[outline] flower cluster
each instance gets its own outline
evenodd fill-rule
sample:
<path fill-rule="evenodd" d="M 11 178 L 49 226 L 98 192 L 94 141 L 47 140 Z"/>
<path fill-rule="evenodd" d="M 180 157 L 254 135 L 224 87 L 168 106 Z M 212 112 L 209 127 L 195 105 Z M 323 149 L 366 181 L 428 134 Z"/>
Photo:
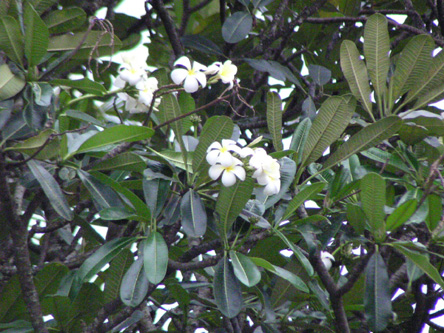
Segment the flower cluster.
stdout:
<path fill-rule="evenodd" d="M 127 84 L 136 88 L 137 90 L 137 99 L 132 97 L 126 93 L 119 93 L 118 96 L 125 101 L 125 108 L 131 113 L 139 113 L 148 111 L 154 97 L 154 93 L 158 88 L 158 80 L 154 77 L 148 77 L 146 69 L 146 59 L 148 55 L 146 52 L 144 55 L 134 54 L 126 54 L 122 55 L 123 64 L 121 66 L 119 70 L 119 75 L 116 79 L 114 85 L 120 88 L 124 88 Z M 155 106 L 159 105 L 159 100 L 155 100 Z"/>
<path fill-rule="evenodd" d="M 235 80 L 235 76 L 237 72 L 237 68 L 229 59 L 222 64 L 221 62 L 216 62 L 207 67 L 195 61 L 191 65 L 191 61 L 185 56 L 181 56 L 174 64 L 175 69 L 171 73 L 171 78 L 175 84 L 183 84 L 185 91 L 189 93 L 195 93 L 200 87 L 205 88 L 207 84 L 207 74 L 209 76 L 208 83 L 216 83 L 219 79 L 225 84 L 229 84 L 229 90 L 233 87 Z"/>
<path fill-rule="evenodd" d="M 209 170 L 209 175 L 211 179 L 216 180 L 221 177 L 222 184 L 227 187 L 234 185 L 237 179 L 244 181 L 247 174 L 245 168 L 252 171 L 251 177 L 255 179 L 259 185 L 265 186 L 264 193 L 269 196 L 276 194 L 280 191 L 280 165 L 277 160 L 268 155 L 266 151 L 262 148 L 255 148 L 245 147 L 241 148 L 234 140 L 222 140 L 222 143 L 214 142 L 208 147 L 207 151 L 206 160 L 211 166 Z"/>

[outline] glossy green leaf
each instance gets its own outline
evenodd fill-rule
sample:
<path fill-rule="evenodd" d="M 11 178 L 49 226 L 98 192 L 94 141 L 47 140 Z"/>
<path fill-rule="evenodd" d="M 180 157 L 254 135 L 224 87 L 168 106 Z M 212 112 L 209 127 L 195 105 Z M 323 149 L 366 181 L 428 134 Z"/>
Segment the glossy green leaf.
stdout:
<path fill-rule="evenodd" d="M 85 23 L 86 19 L 86 14 L 82 8 L 76 7 L 69 7 L 61 10 L 51 11 L 45 18 L 45 22 L 51 34 L 58 34 L 67 32 L 75 30 L 80 27 Z"/>
<path fill-rule="evenodd" d="M 335 141 L 338 139 L 348 125 L 351 118 L 355 110 L 356 104 L 355 98 L 334 96 L 328 98 L 322 105 L 310 129 L 304 149 L 301 165 L 306 166 L 320 158 L 325 150 Z"/>
<path fill-rule="evenodd" d="M 411 171 L 408 166 L 398 155 L 397 155 L 374 147 L 360 153 L 362 155 L 372 160 L 382 163 L 389 165 L 387 166 L 393 167 L 403 172 L 410 173 Z"/>
<path fill-rule="evenodd" d="M 403 49 L 399 58 L 396 64 L 395 71 L 390 83 L 392 87 L 392 100 L 394 101 L 401 96 L 410 90 L 417 82 L 422 80 L 425 73 L 429 70 L 432 59 L 431 55 L 435 45 L 431 36 L 423 34 L 421 35 L 414 36 Z"/>
<path fill-rule="evenodd" d="M 303 119 L 296 128 L 293 134 L 290 145 L 290 149 L 295 151 L 297 155 L 297 160 L 295 160 L 297 164 L 300 164 L 302 160 L 303 151 L 308 135 L 310 129 L 312 125 L 312 121 L 308 118 Z"/>
<path fill-rule="evenodd" d="M 149 282 L 153 284 L 157 284 L 161 282 L 165 277 L 168 264 L 168 248 L 166 243 L 163 237 L 160 233 L 156 232 L 151 232 L 148 237 L 145 241 L 143 248 L 144 271 Z"/>
<path fill-rule="evenodd" d="M 193 152 L 188 152 L 187 155 L 187 159 L 185 162 L 183 154 L 181 152 L 177 152 L 170 150 L 164 150 L 160 152 L 159 152 L 152 150 L 155 154 L 164 159 L 175 166 L 184 170 L 187 168 L 188 171 L 192 170 L 193 154 Z"/>
<path fill-rule="evenodd" d="M 193 190 L 194 189 L 189 189 L 184 195 L 181 200 L 180 208 L 182 220 L 182 226 L 186 234 L 190 237 L 199 237 L 204 235 L 206 231 L 207 225 L 207 216 L 204 205 L 198 193 Z"/>
<path fill-rule="evenodd" d="M 42 14 L 48 9 L 52 6 L 56 4 L 58 0 L 30 0 L 30 2 L 33 6 L 38 14 L 40 15 Z"/>
<path fill-rule="evenodd" d="M 69 221 L 73 219 L 73 213 L 71 210 L 67 200 L 64 195 L 62 190 L 59 185 L 50 173 L 42 166 L 35 161 L 31 160 L 26 163 L 30 169 L 32 173 L 39 183 L 48 199 L 51 205 L 58 214 L 65 219 Z"/>
<path fill-rule="evenodd" d="M 314 272 L 313 268 L 309 261 L 302 252 L 297 245 L 296 245 L 289 240 L 280 230 L 276 229 L 274 229 L 274 231 L 279 238 L 286 244 L 295 255 L 298 260 L 302 265 L 306 271 L 309 276 L 313 276 Z"/>
<path fill-rule="evenodd" d="M 370 330 L 377 332 L 384 330 L 392 318 L 392 310 L 389 278 L 386 266 L 382 257 L 379 252 L 375 252 L 370 259 L 365 270 L 365 284 L 364 307 L 368 325 Z"/>
<path fill-rule="evenodd" d="M 385 16 L 379 13 L 370 16 L 365 24 L 364 33 L 364 54 L 367 67 L 375 92 L 379 98 L 383 97 L 387 89 L 387 76 L 389 69 L 390 61 L 389 57 L 390 47 L 390 40 L 387 25 L 387 20 Z"/>
<path fill-rule="evenodd" d="M 134 237 L 124 237 L 112 240 L 106 243 L 102 246 L 93 254 L 85 260 L 76 273 L 79 278 L 83 281 L 87 281 L 94 277 L 99 271 L 115 257 L 125 248 L 136 240 Z"/>
<path fill-rule="evenodd" d="M 215 302 L 220 312 L 228 318 L 233 318 L 239 314 L 242 309 L 243 303 L 241 286 L 234 273 L 232 265 L 226 256 L 221 259 L 215 268 L 213 291 Z"/>
<path fill-rule="evenodd" d="M 430 262 L 426 254 L 415 251 L 415 247 L 413 243 L 399 242 L 389 243 L 388 245 L 392 246 L 409 259 L 417 266 L 434 281 L 439 284 L 441 288 L 444 288 L 444 282 L 439 272 Z"/>
<path fill-rule="evenodd" d="M 282 140 L 282 113 L 283 115 L 282 108 L 282 103 L 280 98 L 278 94 L 274 92 L 268 92 L 267 95 L 267 123 L 268 129 L 272 137 L 274 147 L 276 151 L 280 151 L 283 149 Z"/>
<path fill-rule="evenodd" d="M 102 95 L 107 92 L 103 85 L 97 82 L 91 80 L 87 78 L 85 78 L 78 80 L 60 79 L 56 79 L 51 81 L 51 84 L 57 86 L 64 86 L 69 87 L 91 94 L 100 95 L 98 96 Z"/>
<path fill-rule="evenodd" d="M 90 31 L 88 35 L 77 53 L 72 57 L 75 59 L 88 59 L 92 51 L 96 50 L 101 57 L 118 51 L 122 45 L 122 43 L 117 36 L 101 31 Z M 84 38 L 85 32 L 79 32 L 79 33 L 59 35 L 51 37 L 49 41 L 48 52 L 68 51 L 74 51 Z"/>
<path fill-rule="evenodd" d="M 128 200 L 135 210 L 139 218 L 141 217 L 145 221 L 150 221 L 151 217 L 151 213 L 149 208 L 145 204 L 137 195 L 125 187 L 115 180 L 109 177 L 102 173 L 97 172 L 93 172 L 92 175 L 101 182 L 106 185 L 113 189 L 122 195 Z M 117 205 L 120 201 L 118 199 Z M 109 208 L 108 206 L 104 208 Z"/>
<path fill-rule="evenodd" d="M 266 260 L 261 258 L 251 257 L 250 259 L 258 266 L 262 267 L 274 274 L 289 282 L 297 289 L 304 292 L 308 293 L 309 289 L 305 283 L 296 275 L 278 266 L 272 264 Z"/>
<path fill-rule="evenodd" d="M 116 125 L 97 133 L 84 142 L 78 149 L 75 153 L 78 154 L 90 151 L 100 150 L 105 147 L 114 144 L 121 142 L 131 142 L 143 140 L 147 139 L 153 135 L 154 131 L 151 129 L 143 126 L 127 125 Z"/>
<path fill-rule="evenodd" d="M 149 180 L 147 179 L 142 179 L 142 184 L 144 195 L 145 201 L 147 205 L 152 213 L 153 217 L 158 217 L 162 210 L 168 196 L 170 188 L 170 181 L 158 178 Z"/>
<path fill-rule="evenodd" d="M 80 179 L 89 192 L 95 206 L 98 211 L 111 207 L 123 207 L 123 205 L 117 194 L 111 188 L 107 186 L 102 182 L 88 173 L 84 171 L 79 169 L 77 173 Z"/>
<path fill-rule="evenodd" d="M 149 283 L 146 275 L 143 268 L 144 266 L 144 262 L 143 257 L 140 257 L 132 264 L 123 277 L 122 282 L 120 288 L 120 298 L 126 306 L 136 307 L 142 302 L 147 294 L 149 287 Z"/>
<path fill-rule="evenodd" d="M 104 220 L 112 220 L 110 221 L 116 220 L 116 221 L 120 220 L 124 220 L 132 218 L 135 214 L 136 213 L 132 210 L 124 207 L 111 207 L 103 209 L 99 212 L 100 218 Z"/>
<path fill-rule="evenodd" d="M 95 164 L 91 170 L 97 171 L 110 170 L 119 170 L 132 171 L 142 173 L 146 168 L 146 163 L 141 156 L 135 153 L 127 152 L 128 153 L 123 153 L 116 156 L 110 159 Z"/>
<path fill-rule="evenodd" d="M 22 295 L 20 284 L 18 279 L 18 275 L 14 275 L 3 287 L 0 293 L 0 320 L 2 323 L 11 321 L 27 312 L 26 306 L 24 301 Z"/>
<path fill-rule="evenodd" d="M 47 27 L 34 8 L 29 2 L 26 2 L 24 6 L 24 16 L 25 34 L 24 39 L 25 43 L 24 52 L 25 50 L 25 55 L 28 61 L 28 67 L 37 66 L 39 63 L 46 54 L 48 48 L 49 38 L 49 32 Z"/>
<path fill-rule="evenodd" d="M 355 44 L 352 41 L 346 40 L 342 42 L 340 50 L 340 61 L 342 70 L 351 90 L 352 94 L 362 103 L 364 108 L 373 119 L 372 106 L 370 99 L 371 92 L 368 79 L 367 69 L 364 63 L 360 58 L 359 52 Z"/>
<path fill-rule="evenodd" d="M 303 188 L 302 190 L 297 193 L 289 203 L 285 212 L 282 218 L 282 220 L 287 220 L 304 202 L 308 200 L 314 195 L 315 195 L 321 191 L 322 191 L 326 184 L 321 182 L 318 182 Z"/>
<path fill-rule="evenodd" d="M 416 111 L 408 112 L 406 115 L 400 114 L 404 121 L 405 122 L 411 122 L 419 126 L 421 126 L 427 129 L 427 135 L 431 136 L 433 135 L 440 136 L 444 135 L 444 121 L 442 117 L 438 114 L 423 110 Z"/>
<path fill-rule="evenodd" d="M 386 228 L 384 220 L 385 215 L 384 208 L 386 201 L 386 187 L 385 180 L 378 174 L 370 172 L 361 179 L 361 184 L 360 188 L 361 190 L 360 197 L 361 195 L 362 208 L 368 220 L 370 229 L 376 240 L 381 241 L 385 240 L 385 234 Z"/>
<path fill-rule="evenodd" d="M 128 248 L 124 248 L 110 263 L 110 268 L 107 270 L 104 289 L 104 299 L 105 303 L 110 302 L 119 297 L 121 284 L 124 276 L 126 272 L 134 261 L 134 255 Z"/>
<path fill-rule="evenodd" d="M 19 65 L 23 67 L 24 46 L 23 43 L 23 36 L 20 29 L 19 23 L 13 17 L 9 16 L 5 16 L 0 18 L 0 49 L 14 62 Z"/>
<path fill-rule="evenodd" d="M 367 126 L 354 135 L 340 146 L 327 160 L 323 165 L 323 169 L 327 169 L 357 153 L 375 146 L 384 140 L 391 138 L 394 134 L 398 132 L 402 124 L 402 122 L 400 118 L 396 116 L 389 116 Z"/>
<path fill-rule="evenodd" d="M 220 222 L 222 226 L 222 230 L 224 231 L 224 236 L 228 235 L 231 229 L 232 224 L 239 215 L 251 196 L 254 186 L 253 178 L 247 177 L 244 182 L 238 180 L 235 184 L 229 187 L 222 186 L 221 190 L 220 190 L 216 205 L 216 211 L 219 215 Z"/>
<path fill-rule="evenodd" d="M 398 206 L 387 218 L 386 223 L 386 227 L 388 231 L 393 231 L 404 224 L 416 211 L 418 202 L 414 199 L 405 202 Z"/>
<path fill-rule="evenodd" d="M 18 93 L 24 88 L 26 83 L 23 79 L 18 76 L 13 74 L 7 64 L 2 64 L 0 67 L 0 101 L 10 98 L 14 96 Z"/>
<path fill-rule="evenodd" d="M 425 222 L 430 231 L 433 231 L 437 227 L 440 220 L 441 220 L 441 216 L 443 209 L 443 205 L 440 196 L 436 194 L 432 194 L 428 196 L 427 201 L 429 206 L 427 218 L 426 218 Z"/>
<path fill-rule="evenodd" d="M 253 20 L 251 16 L 248 12 L 241 11 L 235 13 L 226 19 L 222 27 L 222 36 L 225 41 L 229 43 L 237 43 L 243 40 L 249 33 L 252 27 Z"/>
<path fill-rule="evenodd" d="M 207 148 L 215 141 L 219 141 L 222 139 L 229 139 L 231 136 L 233 131 L 234 125 L 231 119 L 225 116 L 217 116 L 209 118 L 203 127 L 199 140 L 199 143 L 194 153 L 193 162 L 193 171 L 196 172 L 200 170 L 203 166 L 207 164 L 205 160 Z"/>
<path fill-rule="evenodd" d="M 252 287 L 261 281 L 261 274 L 258 268 L 250 258 L 242 254 L 235 251 L 230 251 L 229 253 L 235 276 L 236 276 L 239 281 L 248 287 Z"/>
<path fill-rule="evenodd" d="M 255 59 L 243 58 L 250 66 L 259 71 L 263 72 L 267 72 L 273 77 L 278 80 L 284 81 L 287 80 L 299 87 L 302 86 L 297 78 L 288 67 L 283 65 L 276 61 L 271 60 L 259 59 Z"/>

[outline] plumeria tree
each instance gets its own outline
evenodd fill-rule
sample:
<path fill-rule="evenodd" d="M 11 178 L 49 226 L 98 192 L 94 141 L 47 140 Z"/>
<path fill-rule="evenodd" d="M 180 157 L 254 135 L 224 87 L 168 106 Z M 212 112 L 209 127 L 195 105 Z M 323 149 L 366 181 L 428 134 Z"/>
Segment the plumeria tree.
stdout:
<path fill-rule="evenodd" d="M 444 18 L 443 1 L 280 0 L 147 0 L 139 18 L 124 13 L 137 1 L 2 0 L 0 10 L 0 332 L 149 332 L 153 331 L 204 332 L 402 332 L 443 331 L 444 214 L 443 201 L 444 119 L 439 101 L 444 97 Z"/>

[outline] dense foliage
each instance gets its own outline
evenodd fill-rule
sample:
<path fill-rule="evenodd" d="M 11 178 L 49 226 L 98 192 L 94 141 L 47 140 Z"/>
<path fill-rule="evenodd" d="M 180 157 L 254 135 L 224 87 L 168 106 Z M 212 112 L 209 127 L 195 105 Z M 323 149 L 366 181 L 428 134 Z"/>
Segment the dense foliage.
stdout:
<path fill-rule="evenodd" d="M 118 12 L 120 1 L 1 0 L 0 11 L 0 332 L 132 332 L 167 331 L 193 332 L 200 327 L 212 332 L 357 332 L 380 331 L 400 332 L 443 331 L 438 320 L 443 314 L 444 234 L 443 197 L 444 119 L 435 103 L 444 97 L 444 1 L 276 0 L 149 0 L 140 19 Z M 150 41 L 134 50 L 147 32 Z M 104 20 L 94 16 L 99 9 L 106 13 Z"/>

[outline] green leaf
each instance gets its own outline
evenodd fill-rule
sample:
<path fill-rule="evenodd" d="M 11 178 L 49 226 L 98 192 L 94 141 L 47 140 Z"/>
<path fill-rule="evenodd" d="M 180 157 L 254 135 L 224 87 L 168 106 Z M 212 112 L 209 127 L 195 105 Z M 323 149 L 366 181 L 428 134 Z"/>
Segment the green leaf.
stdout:
<path fill-rule="evenodd" d="M 403 203 L 398 207 L 387 217 L 386 223 L 386 227 L 388 231 L 393 231 L 404 224 L 415 212 L 417 207 L 418 203 L 416 199 L 412 199 Z"/>
<path fill-rule="evenodd" d="M 203 166 L 207 164 L 205 160 L 207 148 L 215 141 L 219 141 L 222 139 L 227 139 L 231 137 L 233 131 L 234 125 L 231 119 L 225 116 L 215 116 L 208 119 L 203 127 L 199 140 L 199 143 L 194 153 L 193 160 L 193 171 L 195 172 L 200 171 Z"/>
<path fill-rule="evenodd" d="M 97 133 L 84 142 L 78 149 L 75 154 L 85 153 L 85 152 L 101 150 L 103 148 L 109 145 L 115 144 L 121 142 L 131 142 L 143 140 L 150 138 L 155 132 L 150 128 L 142 126 L 130 125 L 116 125 Z"/>
<path fill-rule="evenodd" d="M 364 30 L 364 53 L 367 67 L 375 91 L 378 98 L 383 98 L 387 88 L 387 76 L 389 69 L 390 61 L 389 57 L 390 47 L 390 41 L 387 26 L 387 20 L 385 16 L 379 13 L 370 16 L 367 20 Z"/>
<path fill-rule="evenodd" d="M 369 222 L 370 230 L 377 241 L 384 241 L 386 234 L 386 228 L 384 220 L 385 215 L 384 208 L 386 201 L 386 187 L 385 180 L 378 174 L 371 172 L 362 177 L 360 186 L 361 190 L 360 197 L 361 195 L 362 208 Z"/>
<path fill-rule="evenodd" d="M 325 150 L 335 141 L 338 139 L 348 125 L 356 106 L 356 102 L 354 98 L 334 96 L 328 98 L 322 105 L 310 129 L 304 149 L 301 166 L 306 166 L 320 158 Z"/>
<path fill-rule="evenodd" d="M 391 98 L 393 102 L 410 90 L 417 82 L 421 81 L 428 70 L 429 70 L 432 59 L 431 55 L 433 50 L 435 47 L 434 41 L 430 35 L 423 34 L 421 35 L 414 36 L 403 49 L 396 64 L 395 71 L 390 83 L 392 87 L 392 96 Z"/>
<path fill-rule="evenodd" d="M 215 302 L 220 312 L 228 318 L 233 318 L 239 314 L 242 309 L 243 303 L 241 286 L 234 273 L 232 265 L 226 256 L 221 259 L 215 268 L 213 291 Z"/>
<path fill-rule="evenodd" d="M 321 86 L 326 84 L 330 81 L 331 77 L 331 71 L 325 67 L 323 66 L 310 64 L 309 66 L 308 64 L 309 75 L 310 77 L 316 84 Z"/>
<path fill-rule="evenodd" d="M 27 312 L 26 307 L 21 290 L 19 279 L 17 273 L 6 283 L 5 283 L 0 293 L 0 322 L 4 323 L 11 321 Z"/>
<path fill-rule="evenodd" d="M 252 27 L 253 20 L 251 16 L 248 12 L 241 11 L 235 13 L 226 19 L 222 27 L 222 36 L 224 40 L 228 43 L 238 43 L 246 37 L 250 31 Z"/>
<path fill-rule="evenodd" d="M 358 235 L 363 235 L 366 227 L 366 222 L 364 217 L 363 219 L 364 213 L 361 207 L 355 204 L 350 203 L 346 203 L 346 212 L 347 220 L 349 223 L 354 229 Z"/>
<path fill-rule="evenodd" d="M 427 135 L 432 136 L 432 135 L 436 136 L 440 136 L 444 135 L 444 121 L 442 117 L 438 114 L 423 110 L 409 112 L 405 115 L 401 114 L 399 115 L 403 118 L 404 122 L 411 122 L 419 126 L 425 127 L 427 130 Z"/>
<path fill-rule="evenodd" d="M 204 205 L 198 193 L 193 190 L 194 189 L 189 189 L 189 191 L 185 193 L 181 200 L 180 208 L 182 220 L 182 226 L 186 234 L 190 237 L 199 237 L 204 235 L 206 231 L 207 225 L 207 216 Z"/>
<path fill-rule="evenodd" d="M 170 181 L 158 178 L 154 179 L 142 179 L 142 186 L 144 194 L 145 201 L 152 213 L 153 217 L 157 218 L 161 212 L 168 196 L 170 188 Z"/>
<path fill-rule="evenodd" d="M 357 153 L 375 146 L 384 140 L 391 138 L 400 128 L 402 124 L 402 120 L 396 116 L 389 116 L 378 121 L 364 128 L 345 142 L 331 155 L 323 165 L 323 169 L 327 169 Z"/>
<path fill-rule="evenodd" d="M 76 273 L 79 278 L 83 281 L 87 281 L 94 277 L 99 271 L 115 257 L 125 248 L 137 239 L 133 237 L 124 237 L 122 238 L 118 238 L 110 241 L 101 246 L 97 251 L 84 261 Z"/>
<path fill-rule="evenodd" d="M 67 110 L 64 116 L 66 115 L 67 116 L 71 118 L 80 120 L 84 122 L 89 123 L 96 125 L 100 127 L 103 127 L 104 125 L 103 123 L 90 115 L 84 112 L 76 110 Z M 60 117 L 59 120 L 60 122 Z"/>
<path fill-rule="evenodd" d="M 79 169 L 77 173 L 80 179 L 89 192 L 95 206 L 98 211 L 111 207 L 124 207 L 120 199 L 116 193 L 109 187 L 105 185 L 99 180 L 88 173 L 84 171 Z"/>
<path fill-rule="evenodd" d="M 86 14 L 81 8 L 77 7 L 71 7 L 66 9 L 51 11 L 45 18 L 45 22 L 51 34 L 58 34 L 67 32 L 75 30 L 83 25 L 86 20 Z"/>
<path fill-rule="evenodd" d="M 57 0 L 31 0 L 30 2 L 33 6 L 38 14 L 40 15 L 44 13 L 49 8 L 57 3 Z"/>
<path fill-rule="evenodd" d="M 93 172 L 92 175 L 101 182 L 106 185 L 107 185 L 122 195 L 127 199 L 128 199 L 131 204 L 136 211 L 138 217 L 143 219 L 145 221 L 150 221 L 151 217 L 151 213 L 149 208 L 145 204 L 138 196 L 115 180 L 109 177 L 104 174 L 97 172 Z M 119 199 L 117 203 L 121 202 Z"/>
<path fill-rule="evenodd" d="M 21 91 L 25 87 L 26 83 L 23 79 L 18 76 L 13 74 L 7 64 L 2 64 L 0 67 L 0 101 L 11 98 Z"/>
<path fill-rule="evenodd" d="M 115 221 L 121 220 L 125 220 L 134 217 L 135 213 L 134 211 L 124 207 L 111 207 L 103 209 L 99 212 L 100 218 L 104 220 L 117 220 Z"/>
<path fill-rule="evenodd" d="M 431 264 L 427 256 L 427 255 L 411 249 L 412 243 L 408 244 L 401 242 L 395 242 L 387 244 L 395 248 L 409 259 L 435 282 L 440 285 L 440 287 L 444 289 L 444 282 L 440 274 L 436 268 Z"/>
<path fill-rule="evenodd" d="M 399 170 L 407 173 L 411 173 L 411 171 L 405 163 L 398 155 L 392 154 L 386 151 L 384 151 L 378 148 L 370 148 L 360 154 L 372 160 L 382 163 L 386 164 L 391 167 L 393 167 Z"/>
<path fill-rule="evenodd" d="M 122 45 L 122 43 L 117 36 L 101 31 L 91 31 L 88 35 L 77 53 L 72 57 L 75 59 L 87 59 L 90 57 L 92 50 L 97 50 L 93 53 L 103 56 L 117 52 Z M 80 32 L 72 34 L 70 33 L 51 37 L 49 41 L 48 52 L 66 51 L 74 51 L 82 41 L 86 32 Z"/>
<path fill-rule="evenodd" d="M 147 294 L 149 287 L 149 283 L 146 275 L 143 268 L 144 266 L 144 261 L 142 256 L 133 263 L 123 277 L 122 282 L 120 288 L 120 298 L 126 306 L 136 307 L 142 302 Z"/>
<path fill-rule="evenodd" d="M 182 169 L 184 170 L 187 168 L 188 171 L 190 171 L 192 167 L 193 153 L 188 151 L 187 155 L 187 159 L 185 163 L 184 159 L 184 155 L 180 152 L 176 152 L 171 150 L 164 150 L 160 152 L 159 152 L 152 150 L 150 150 L 160 157 L 171 163 L 177 167 Z"/>
<path fill-rule="evenodd" d="M 58 214 L 65 219 L 69 221 L 73 220 L 73 214 L 67 201 L 59 185 L 50 173 L 42 166 L 33 160 L 26 162 L 32 173 L 39 183 L 48 199 L 51 205 Z"/>
<path fill-rule="evenodd" d="M 340 61 L 342 70 L 352 93 L 363 105 L 364 109 L 368 112 L 373 120 L 372 107 L 370 99 L 371 92 L 368 80 L 368 76 L 367 69 L 364 63 L 360 58 L 359 52 L 355 44 L 348 40 L 342 42 L 340 50 Z"/>
<path fill-rule="evenodd" d="M 235 275 L 239 281 L 248 287 L 252 287 L 261 281 L 261 274 L 258 268 L 250 258 L 242 254 L 235 251 L 230 251 L 229 253 Z"/>
<path fill-rule="evenodd" d="M 428 212 L 429 212 L 425 221 L 426 224 L 430 231 L 433 231 L 437 227 L 439 222 L 441 218 L 441 213 L 443 210 L 443 205 L 440 196 L 436 194 L 432 194 L 428 196 L 428 203 L 429 207 Z"/>
<path fill-rule="evenodd" d="M 221 225 L 225 237 L 229 234 L 232 224 L 242 211 L 251 196 L 254 186 L 253 178 L 248 177 L 243 181 L 238 181 L 232 186 L 228 187 L 222 186 L 221 190 L 220 190 L 216 205 L 216 211 L 219 215 Z"/>
<path fill-rule="evenodd" d="M 201 35 L 186 35 L 182 37 L 181 36 L 181 41 L 184 46 L 188 48 L 194 49 L 204 53 L 217 55 L 218 56 L 222 56 L 224 55 L 222 51 L 217 44 L 214 43 L 209 39 Z"/>
<path fill-rule="evenodd" d="M 321 182 L 318 182 L 303 188 L 302 190 L 297 193 L 289 203 L 285 212 L 281 220 L 286 220 L 307 200 L 308 200 L 314 195 L 322 191 L 326 184 Z"/>
<path fill-rule="evenodd" d="M 4 17 L 0 18 L 0 49 L 5 52 L 8 57 L 14 62 L 22 67 L 23 67 L 24 46 L 23 43 L 23 36 L 21 32 L 19 24 L 13 17 L 9 16 Z"/>
<path fill-rule="evenodd" d="M 279 62 L 271 60 L 259 59 L 255 59 L 243 58 L 250 66 L 259 71 L 263 72 L 267 72 L 273 77 L 278 80 L 284 81 L 288 79 L 289 81 L 293 83 L 299 87 L 302 87 L 299 81 L 296 77 L 288 67 L 280 64 Z"/>
<path fill-rule="evenodd" d="M 129 249 L 125 248 L 110 262 L 110 266 L 106 273 L 105 285 L 104 290 L 104 299 L 105 303 L 108 303 L 119 297 L 120 289 L 123 278 L 126 272 L 134 261 L 134 255 Z"/>
<path fill-rule="evenodd" d="M 91 80 L 87 78 L 82 78 L 84 79 L 77 80 L 63 79 L 59 79 L 51 80 L 51 84 L 54 86 L 65 86 L 77 89 L 83 92 L 100 96 L 106 93 L 107 91 L 102 84 Z"/>
<path fill-rule="evenodd" d="M 274 274 L 285 280 L 289 282 L 297 289 L 304 292 L 309 293 L 310 291 L 306 284 L 296 275 L 278 266 L 273 265 L 266 260 L 261 258 L 251 257 L 250 259 L 258 266 L 262 267 Z"/>
<path fill-rule="evenodd" d="M 290 145 L 290 149 L 295 151 L 297 155 L 297 158 L 296 163 L 299 164 L 301 163 L 302 159 L 303 152 L 308 135 L 310 129 L 312 125 L 310 118 L 304 118 L 306 119 L 302 120 L 296 128 L 292 137 Z"/>
<path fill-rule="evenodd" d="M 25 43 L 25 54 L 28 61 L 28 68 L 38 65 L 42 59 L 46 54 L 48 48 L 49 38 L 49 32 L 47 27 L 43 21 L 30 3 L 26 2 L 24 6 Z"/>
<path fill-rule="evenodd" d="M 383 259 L 379 253 L 380 252 L 375 252 L 370 259 L 365 270 L 365 274 L 366 278 L 365 283 L 364 307 L 368 325 L 370 330 L 377 332 L 384 330 L 392 318 L 392 310 L 389 278 L 386 266 Z"/>
<path fill-rule="evenodd" d="M 144 270 L 147 278 L 149 282 L 153 284 L 157 284 L 161 282 L 164 278 L 166 274 L 168 263 L 168 248 L 166 243 L 163 237 L 160 233 L 156 232 L 151 232 L 148 237 L 145 241 L 143 249 Z"/>
<path fill-rule="evenodd" d="M 104 170 L 119 170 L 132 171 L 142 173 L 146 168 L 146 163 L 141 156 L 135 153 L 128 152 L 120 154 L 110 159 L 108 159 L 99 163 L 95 164 L 91 170 L 97 171 Z"/>
<path fill-rule="evenodd" d="M 267 123 L 268 129 L 272 137 L 274 147 L 276 151 L 280 151 L 283 149 L 282 140 L 282 132 L 281 134 L 282 128 L 282 103 L 280 98 L 278 94 L 274 92 L 268 92 L 267 95 Z"/>

